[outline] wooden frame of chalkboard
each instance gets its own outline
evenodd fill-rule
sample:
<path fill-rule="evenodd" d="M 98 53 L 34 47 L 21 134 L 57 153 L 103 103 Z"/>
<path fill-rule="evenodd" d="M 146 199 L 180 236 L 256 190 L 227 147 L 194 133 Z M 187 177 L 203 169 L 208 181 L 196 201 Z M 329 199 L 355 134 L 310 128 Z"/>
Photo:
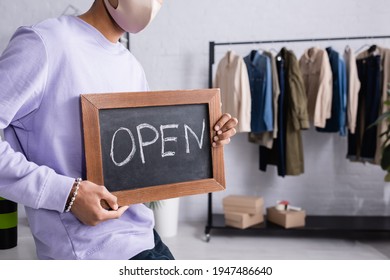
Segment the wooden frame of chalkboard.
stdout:
<path fill-rule="evenodd" d="M 211 147 L 212 139 L 215 135 L 213 127 L 221 116 L 221 105 L 219 89 L 134 92 L 99 94 L 81 94 L 81 100 L 87 179 L 99 185 L 105 185 L 108 190 L 117 196 L 119 205 L 133 204 L 224 190 L 225 182 L 223 147 Z M 197 119 L 203 119 L 203 124 L 195 128 L 183 122 L 193 122 Z M 147 153 L 155 145 L 160 152 L 151 155 Z M 173 137 L 178 131 L 186 137 Z M 181 157 L 178 165 L 174 160 L 175 156 Z M 179 119 L 175 123 L 169 117 L 173 112 L 173 118 Z M 143 176 L 138 180 L 133 178 L 135 174 Z M 186 163 L 191 153 L 195 158 Z M 118 139 L 128 139 L 121 143 Z M 149 163 L 148 171 L 143 172 Z M 109 167 L 113 162 L 116 167 Z M 134 170 L 129 166 L 134 163 Z M 176 167 L 177 171 L 171 172 Z M 164 133 L 171 137 L 165 137 Z M 190 152 L 190 141 L 192 141 Z M 143 115 L 147 120 L 143 120 Z"/>

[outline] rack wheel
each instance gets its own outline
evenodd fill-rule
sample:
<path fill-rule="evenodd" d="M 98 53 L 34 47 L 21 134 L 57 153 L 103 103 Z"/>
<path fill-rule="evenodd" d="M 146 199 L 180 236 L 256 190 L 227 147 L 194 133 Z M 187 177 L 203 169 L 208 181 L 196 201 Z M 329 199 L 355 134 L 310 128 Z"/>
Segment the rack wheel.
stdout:
<path fill-rule="evenodd" d="M 208 243 L 209 242 L 211 237 L 209 233 L 205 234 L 205 236 L 204 241 Z"/>

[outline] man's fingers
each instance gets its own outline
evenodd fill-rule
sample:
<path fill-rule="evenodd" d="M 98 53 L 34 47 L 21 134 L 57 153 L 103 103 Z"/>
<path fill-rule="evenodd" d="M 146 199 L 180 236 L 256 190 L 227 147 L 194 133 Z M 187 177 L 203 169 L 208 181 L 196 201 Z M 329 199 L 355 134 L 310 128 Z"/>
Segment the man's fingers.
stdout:
<path fill-rule="evenodd" d="M 218 132 L 220 131 L 224 132 L 229 130 L 237 126 L 238 122 L 239 121 L 235 118 L 232 118 L 228 120 L 221 128 Z"/>
<path fill-rule="evenodd" d="M 221 140 L 213 142 L 213 147 L 219 147 L 230 143 L 230 138 L 223 140 Z"/>
<path fill-rule="evenodd" d="M 231 143 L 230 142 L 230 138 L 236 134 L 236 132 L 235 128 L 233 128 L 225 132 L 220 135 L 216 136 L 214 136 L 212 145 L 213 147 L 217 147 Z"/>
<path fill-rule="evenodd" d="M 105 211 L 104 216 L 104 220 L 115 219 L 116 219 L 120 218 L 125 211 L 130 207 L 128 206 L 122 206 L 115 210 L 110 210 L 112 211 L 103 210 Z"/>
<path fill-rule="evenodd" d="M 104 221 L 111 219 L 116 219 L 120 217 L 128 208 L 128 206 L 122 207 L 118 207 L 117 197 L 109 192 L 104 186 L 97 185 L 89 181 L 84 181 L 80 184 L 79 193 L 74 203 L 71 210 L 74 215 L 83 223 L 91 226 L 95 226 Z"/>
<path fill-rule="evenodd" d="M 86 224 L 91 226 L 95 226 L 101 223 L 102 222 L 113 219 L 117 219 L 121 217 L 123 213 L 127 210 L 129 206 L 122 206 L 124 207 L 120 207 L 116 210 L 108 210 L 101 208 L 99 212 L 97 213 L 96 214 L 95 218 L 87 222 Z"/>
<path fill-rule="evenodd" d="M 117 219 L 122 216 L 122 215 L 128 208 L 128 206 L 121 206 L 120 208 L 117 202 L 117 197 L 109 192 L 105 187 L 104 189 L 103 196 L 101 201 L 101 205 L 106 204 L 104 205 L 109 207 L 102 207 L 105 209 L 102 209 L 103 213 L 102 218 L 103 221 L 111 219 Z"/>
<path fill-rule="evenodd" d="M 119 217 L 130 207 L 128 206 L 122 206 L 118 208 L 117 212 L 119 216 Z"/>
<path fill-rule="evenodd" d="M 212 146 L 214 147 L 218 147 L 229 143 L 230 141 L 230 137 L 234 136 L 236 134 L 236 130 L 235 127 L 237 126 L 238 122 L 237 118 L 232 118 L 230 114 L 226 113 L 224 114 L 223 114 L 214 127 L 216 134 L 213 138 L 213 141 Z"/>
<path fill-rule="evenodd" d="M 219 131 L 231 118 L 231 115 L 226 113 L 224 114 L 223 114 L 214 127 L 215 131 Z"/>
<path fill-rule="evenodd" d="M 118 207 L 117 201 L 117 197 L 112 194 L 105 188 L 104 193 L 103 191 L 103 195 L 101 198 L 101 204 L 103 208 L 107 209 L 107 208 L 103 206 L 109 206 L 109 209 L 116 210 L 117 210 L 119 206 Z M 105 204 L 103 203 L 106 202 Z"/>
<path fill-rule="evenodd" d="M 109 210 L 111 208 L 109 204 L 104 200 L 101 200 L 100 203 L 102 208 L 107 209 L 105 210 Z"/>

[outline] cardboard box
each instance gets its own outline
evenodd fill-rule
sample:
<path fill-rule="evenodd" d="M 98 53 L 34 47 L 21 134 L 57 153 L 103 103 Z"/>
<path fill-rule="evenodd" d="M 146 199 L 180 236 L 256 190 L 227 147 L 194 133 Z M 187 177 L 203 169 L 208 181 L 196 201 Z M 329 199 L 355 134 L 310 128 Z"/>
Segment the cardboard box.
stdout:
<path fill-rule="evenodd" d="M 249 196 L 232 195 L 225 197 L 223 200 L 223 208 L 225 213 L 236 212 L 234 213 L 239 213 L 256 214 L 263 213 L 264 204 L 263 197 Z"/>
<path fill-rule="evenodd" d="M 306 214 L 304 210 L 298 211 L 290 210 L 286 211 L 282 211 L 278 210 L 274 207 L 269 207 L 271 208 L 267 208 L 267 220 L 268 220 L 285 228 L 288 228 L 301 227 L 305 226 L 305 220 Z"/>
<path fill-rule="evenodd" d="M 239 213 L 231 212 L 227 212 L 229 213 L 225 213 L 225 224 L 228 226 L 234 227 L 236 228 L 245 229 L 250 227 L 261 223 L 264 221 L 264 217 L 262 212 L 257 214 Z"/>

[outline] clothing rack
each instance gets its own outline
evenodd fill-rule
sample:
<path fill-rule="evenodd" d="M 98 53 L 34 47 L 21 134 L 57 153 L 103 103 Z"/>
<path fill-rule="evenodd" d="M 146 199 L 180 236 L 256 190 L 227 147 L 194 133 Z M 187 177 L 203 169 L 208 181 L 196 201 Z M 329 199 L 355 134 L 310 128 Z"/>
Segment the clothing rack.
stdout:
<path fill-rule="evenodd" d="M 212 74 L 212 68 L 215 61 L 215 46 L 237 45 L 264 44 L 287 43 L 312 42 L 327 41 L 340 41 L 359 40 L 382 39 L 389 39 L 390 35 L 380 35 L 378 36 L 367 36 L 345 37 L 339 37 L 321 38 L 299 39 L 275 40 L 253 41 L 249 41 L 227 42 L 219 42 L 217 43 L 213 41 L 209 41 L 209 88 L 212 88 L 212 83 L 213 79 Z"/>
<path fill-rule="evenodd" d="M 225 226 L 224 218 L 223 214 L 213 214 L 212 208 L 213 202 L 212 193 L 208 193 L 208 214 L 207 223 L 205 229 L 205 240 L 209 242 L 211 229 L 229 231 L 233 231 L 241 233 L 256 233 L 260 232 L 264 234 L 268 233 L 273 234 L 277 233 L 280 234 L 297 235 L 313 233 L 330 235 L 330 233 L 335 234 L 347 235 L 365 233 L 384 233 L 388 238 L 390 231 L 390 216 L 306 216 L 306 225 L 302 228 L 290 229 L 286 230 L 278 226 L 268 223 L 265 218 L 264 221 L 259 227 L 255 227 L 243 230 Z M 220 42 L 209 41 L 209 65 L 208 82 L 209 88 L 213 88 L 213 66 L 215 62 L 215 48 L 218 46 L 239 45 L 273 44 L 280 43 L 293 43 L 308 42 L 331 41 L 369 40 L 378 39 L 390 39 L 390 35 L 380 35 L 376 36 L 335 37 L 323 38 L 314 38 L 298 39 L 276 40 L 252 41 Z"/>

